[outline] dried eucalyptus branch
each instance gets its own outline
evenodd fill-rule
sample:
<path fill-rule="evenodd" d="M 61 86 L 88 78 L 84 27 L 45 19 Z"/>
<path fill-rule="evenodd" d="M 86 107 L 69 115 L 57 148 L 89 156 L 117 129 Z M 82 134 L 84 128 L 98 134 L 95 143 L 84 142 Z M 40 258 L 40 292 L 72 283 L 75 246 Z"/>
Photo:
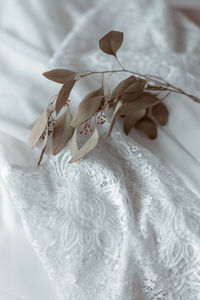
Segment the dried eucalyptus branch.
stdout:
<path fill-rule="evenodd" d="M 59 94 L 53 97 L 45 110 L 35 122 L 32 129 L 29 139 L 29 144 L 32 149 L 43 139 L 42 150 L 38 163 L 40 164 L 46 149 L 49 136 L 52 140 L 51 151 L 53 155 L 58 154 L 70 142 L 71 163 L 79 161 L 95 148 L 98 143 L 99 138 L 98 131 L 98 125 L 102 125 L 106 122 L 105 111 L 112 109 L 113 111 L 108 135 L 110 135 L 114 126 L 118 116 L 124 117 L 124 131 L 127 136 L 133 127 L 144 133 L 149 138 L 154 140 L 157 136 L 157 124 L 163 126 L 168 122 L 169 112 L 166 106 L 163 102 L 171 92 L 184 95 L 196 102 L 200 102 L 199 98 L 194 96 L 171 84 L 159 76 L 140 73 L 125 69 L 118 58 L 117 53 L 123 41 L 123 33 L 118 31 L 111 31 L 99 40 L 99 47 L 106 54 L 114 56 L 121 69 L 112 70 L 94 71 L 86 72 L 83 74 L 74 71 L 63 69 L 57 69 L 49 71 L 43 74 L 47 79 L 62 84 Z M 74 115 L 71 114 L 69 96 L 77 81 L 96 74 L 101 75 L 101 85 L 99 89 L 91 92 L 85 97 L 79 105 Z M 108 84 L 104 79 L 104 74 L 123 73 L 132 74 L 122 81 L 110 93 L 110 88 Z M 77 145 L 77 132 L 80 127 L 80 134 L 91 135 L 83 146 L 79 149 Z M 60 111 L 65 108 L 64 112 L 60 115 Z M 163 91 L 166 94 L 162 97 Z"/>

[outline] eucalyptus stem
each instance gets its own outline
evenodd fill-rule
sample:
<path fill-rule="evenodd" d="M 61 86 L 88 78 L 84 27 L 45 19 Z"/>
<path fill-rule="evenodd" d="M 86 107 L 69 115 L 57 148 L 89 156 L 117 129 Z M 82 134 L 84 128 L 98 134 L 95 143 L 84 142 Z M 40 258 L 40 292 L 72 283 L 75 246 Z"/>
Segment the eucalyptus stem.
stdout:
<path fill-rule="evenodd" d="M 122 70 L 126 70 L 125 69 L 119 60 L 118 56 L 116 55 L 114 56 L 118 63 L 122 69 Z"/>
<path fill-rule="evenodd" d="M 103 74 L 114 73 L 118 73 L 122 72 L 127 73 L 143 78 L 149 82 L 153 83 L 160 88 L 166 91 L 182 94 L 188 97 L 194 101 L 200 103 L 200 98 L 194 96 L 186 92 L 180 88 L 178 88 L 160 77 L 146 74 L 141 74 L 137 72 L 132 71 L 124 68 L 123 67 L 119 61 L 118 58 L 116 58 L 122 69 L 113 70 L 97 71 L 91 71 L 87 73 L 82 75 L 80 74 L 77 79 L 78 80 L 85 77 L 96 74 Z M 159 82 L 159 80 L 162 81 L 164 82 Z M 153 79 L 156 78 L 158 79 Z"/>
<path fill-rule="evenodd" d="M 39 165 L 44 154 L 49 137 L 51 137 L 51 151 L 53 155 L 58 154 L 72 139 L 70 148 L 71 158 L 69 163 L 78 162 L 97 146 L 99 140 L 98 125 L 104 125 L 106 117 L 104 113 L 106 110 L 113 109 L 112 116 L 109 127 L 108 136 L 110 135 L 118 116 L 124 116 L 123 126 L 124 132 L 127 136 L 134 127 L 145 134 L 148 138 L 153 139 L 157 138 L 157 127 L 166 125 L 169 117 L 169 112 L 166 105 L 163 103 L 166 98 L 171 92 L 184 95 L 196 102 L 200 102 L 200 98 L 194 96 L 168 82 L 164 79 L 158 76 L 149 74 L 141 74 L 125 68 L 118 57 L 117 52 L 121 46 L 123 41 L 123 32 L 111 30 L 99 40 L 99 47 L 105 54 L 113 56 L 116 60 L 120 67 L 113 70 L 76 72 L 76 71 L 64 69 L 55 69 L 42 74 L 48 79 L 62 84 L 59 94 L 54 96 L 50 101 L 47 107 L 36 121 L 33 126 L 29 139 L 30 148 L 34 148 L 42 138 L 43 142 L 42 149 L 38 164 Z M 100 74 L 102 86 L 100 89 L 91 92 L 83 98 L 73 116 L 70 110 L 69 97 L 76 81 L 94 74 Z M 132 75 L 118 83 L 114 90 L 110 94 L 110 89 L 106 82 L 104 86 L 104 75 L 109 73 L 108 77 L 115 73 L 127 73 Z M 86 135 L 90 132 L 90 137 L 81 148 L 78 148 L 77 139 L 77 131 L 79 126 L 83 126 L 80 133 Z M 61 115 L 60 112 L 63 107 L 67 107 Z M 91 123 L 94 119 L 94 129 L 91 128 Z"/>

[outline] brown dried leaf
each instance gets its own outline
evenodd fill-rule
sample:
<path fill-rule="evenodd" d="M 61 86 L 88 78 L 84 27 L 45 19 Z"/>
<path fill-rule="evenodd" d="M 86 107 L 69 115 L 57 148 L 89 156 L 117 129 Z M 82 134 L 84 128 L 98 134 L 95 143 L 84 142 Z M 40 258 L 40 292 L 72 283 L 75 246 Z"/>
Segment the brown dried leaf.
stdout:
<path fill-rule="evenodd" d="M 135 82 L 134 82 L 130 85 L 123 91 L 126 93 L 130 93 L 139 92 L 143 91 L 146 83 L 147 82 L 143 79 L 137 78 Z"/>
<path fill-rule="evenodd" d="M 117 31 L 111 31 L 108 33 L 99 40 L 99 46 L 102 51 L 107 54 L 116 56 L 116 53 L 122 44 L 123 40 L 123 32 Z"/>
<path fill-rule="evenodd" d="M 120 115 L 126 115 L 130 112 L 134 113 L 143 109 L 146 109 L 160 103 L 160 99 L 155 96 L 157 95 L 152 95 L 154 94 L 144 92 L 137 98 L 133 101 L 128 103 L 125 103 L 120 109 Z"/>
<path fill-rule="evenodd" d="M 33 127 L 29 137 L 29 145 L 32 150 L 37 144 L 41 136 L 44 132 L 47 126 L 48 120 L 47 112 L 45 110 L 41 115 L 36 121 Z"/>
<path fill-rule="evenodd" d="M 127 136 L 131 130 L 135 125 L 137 122 L 138 121 L 143 117 L 144 117 L 145 111 L 146 110 L 142 110 L 140 111 L 139 111 L 133 114 L 131 113 L 127 114 L 124 119 L 124 131 Z"/>
<path fill-rule="evenodd" d="M 151 139 L 155 139 L 157 136 L 157 126 L 155 122 L 149 118 L 147 117 L 143 117 L 145 118 L 140 119 L 135 125 L 136 128 L 140 131 L 144 133 L 147 137 Z"/>
<path fill-rule="evenodd" d="M 118 115 L 120 109 L 123 105 L 123 102 L 122 101 L 118 101 L 115 107 L 112 117 L 109 130 L 108 135 L 109 137 L 111 133 L 115 123 L 117 115 Z"/>
<path fill-rule="evenodd" d="M 145 89 L 149 90 L 162 91 L 163 91 L 163 87 L 156 86 L 152 86 L 150 85 Z"/>
<path fill-rule="evenodd" d="M 48 128 L 45 133 L 43 144 L 42 149 L 42 153 L 41 151 L 40 157 L 38 162 L 38 166 L 39 166 L 42 160 L 43 156 L 45 152 L 48 139 Z"/>
<path fill-rule="evenodd" d="M 163 126 L 167 124 L 169 116 L 169 112 L 167 108 L 163 103 L 159 103 L 159 104 L 154 106 L 152 109 L 152 114 L 155 118 L 159 124 Z"/>
<path fill-rule="evenodd" d="M 67 109 L 59 118 L 56 122 L 53 132 L 52 142 L 52 146 L 51 150 L 53 155 L 55 155 L 59 153 L 66 145 L 73 135 L 74 129 L 70 124 L 72 119 L 72 115 L 69 108 L 67 108 Z"/>
<path fill-rule="evenodd" d="M 83 158 L 85 156 L 95 148 L 98 143 L 99 137 L 98 132 L 96 126 L 95 129 L 93 133 L 85 144 L 79 149 L 78 149 L 76 140 L 77 136 L 76 138 L 77 128 L 74 132 L 74 134 L 72 138 L 70 150 L 72 157 L 69 162 L 70 163 L 76 162 Z"/>
<path fill-rule="evenodd" d="M 99 89 L 90 93 L 83 99 L 73 117 L 71 124 L 72 127 L 76 127 L 80 125 L 82 123 L 90 118 L 99 110 L 101 103 L 103 99 L 103 93 L 102 88 Z"/>
<path fill-rule="evenodd" d="M 111 99 L 112 97 L 113 99 L 119 97 L 119 95 L 120 95 L 125 92 L 126 89 L 134 83 L 135 83 L 137 78 L 135 76 L 131 76 L 127 78 L 120 82 L 114 89 L 111 95 Z"/>
<path fill-rule="evenodd" d="M 76 72 L 70 70 L 64 69 L 56 69 L 49 71 L 42 74 L 48 79 L 54 81 L 58 83 L 62 83 L 63 84 L 74 79 L 77 74 Z"/>
<path fill-rule="evenodd" d="M 126 94 L 124 94 L 120 97 L 123 101 L 123 103 L 127 103 L 132 101 L 136 99 L 143 91 L 146 83 L 145 80 L 137 80 L 137 81 L 129 86 L 124 92 Z"/>
<path fill-rule="evenodd" d="M 56 113 L 58 114 L 63 107 L 66 103 L 73 87 L 76 81 L 74 80 L 75 79 L 71 80 L 65 83 L 61 89 L 58 96 L 56 103 Z"/>

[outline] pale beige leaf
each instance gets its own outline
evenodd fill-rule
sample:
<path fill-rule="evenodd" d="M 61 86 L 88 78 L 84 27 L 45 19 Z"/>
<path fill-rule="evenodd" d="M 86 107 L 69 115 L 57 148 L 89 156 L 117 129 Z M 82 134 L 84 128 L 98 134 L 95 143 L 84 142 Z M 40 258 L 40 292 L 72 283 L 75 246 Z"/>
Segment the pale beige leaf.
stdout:
<path fill-rule="evenodd" d="M 72 89 L 75 83 L 75 80 L 71 80 L 67 82 L 66 82 L 61 89 L 58 96 L 56 103 L 56 113 L 58 114 L 63 107 L 66 103 L 68 99 Z"/>
<path fill-rule="evenodd" d="M 122 101 L 118 101 L 115 107 L 112 117 L 109 130 L 108 135 L 108 137 L 111 133 L 115 123 L 116 119 L 117 116 L 119 111 L 123 104 L 123 103 Z"/>
<path fill-rule="evenodd" d="M 98 111 L 102 102 L 103 98 L 103 93 L 102 88 L 88 94 L 82 101 L 79 105 L 79 106 L 73 117 L 71 124 L 72 127 L 76 127 L 90 118 Z"/>
<path fill-rule="evenodd" d="M 30 124 L 29 127 L 30 128 L 32 129 L 37 122 L 40 117 L 38 117 L 35 121 Z M 53 113 L 55 110 L 55 105 L 52 105 L 54 106 L 50 109 L 47 109 L 47 113 L 48 112 L 50 111 L 50 113 Z"/>
<path fill-rule="evenodd" d="M 77 129 L 78 131 L 77 127 L 74 131 L 74 132 L 69 144 L 69 148 L 71 156 L 72 157 L 77 153 L 79 149 L 78 150 L 77 141 Z"/>
<path fill-rule="evenodd" d="M 103 86 L 103 92 L 105 97 L 108 98 L 110 95 L 110 88 L 108 82 L 105 82 Z"/>
<path fill-rule="evenodd" d="M 99 40 L 99 45 L 101 50 L 107 54 L 116 56 L 116 53 L 122 44 L 123 40 L 123 32 L 117 31 L 111 31 L 108 33 Z"/>
<path fill-rule="evenodd" d="M 31 149 L 35 147 L 37 144 L 41 136 L 44 132 L 47 126 L 48 120 L 47 112 L 45 110 L 41 115 L 36 121 L 33 127 L 29 137 L 29 145 Z"/>
<path fill-rule="evenodd" d="M 42 74 L 48 79 L 54 81 L 58 83 L 62 83 L 63 84 L 74 79 L 77 74 L 76 72 L 70 70 L 64 69 L 56 69 L 49 71 Z"/>
<path fill-rule="evenodd" d="M 155 122 L 149 118 L 147 117 L 143 117 L 145 118 L 140 119 L 135 125 L 136 128 L 140 131 L 144 133 L 147 137 L 151 139 L 155 139 L 157 136 L 157 126 Z"/>
<path fill-rule="evenodd" d="M 67 109 L 59 118 L 56 122 L 55 126 L 54 127 L 52 141 L 52 145 L 51 150 L 53 155 L 55 155 L 59 153 L 66 145 L 73 135 L 74 129 L 70 124 L 72 119 L 72 115 L 69 108 L 67 108 Z"/>
<path fill-rule="evenodd" d="M 35 125 L 40 117 L 39 116 L 36 120 L 31 123 L 28 127 L 32 129 Z"/>
<path fill-rule="evenodd" d="M 84 157 L 95 148 L 98 143 L 99 137 L 98 132 L 96 127 L 93 133 L 85 144 L 76 152 L 72 153 L 72 157 L 69 162 L 71 163 L 76 162 L 78 161 Z M 75 131 L 73 137 L 72 136 L 72 141 L 73 147 L 70 149 L 73 151 L 75 150 L 77 146 L 76 141 L 76 132 L 78 131 Z"/>
<path fill-rule="evenodd" d="M 169 112 L 166 106 L 162 103 L 161 103 L 157 105 L 152 108 L 152 114 L 155 118 L 159 124 L 163 126 L 167 124 L 169 116 Z"/>
<path fill-rule="evenodd" d="M 39 166 L 42 160 L 43 156 L 45 152 L 48 139 L 48 128 L 45 133 L 43 144 L 42 149 L 42 153 L 41 151 L 40 157 L 38 162 L 38 166 Z"/>
<path fill-rule="evenodd" d="M 127 114 L 124 119 L 124 131 L 127 136 L 131 130 L 135 125 L 137 122 L 138 121 L 143 117 L 144 117 L 145 111 L 146 110 L 142 110 L 137 112 L 132 114 L 132 113 Z"/>

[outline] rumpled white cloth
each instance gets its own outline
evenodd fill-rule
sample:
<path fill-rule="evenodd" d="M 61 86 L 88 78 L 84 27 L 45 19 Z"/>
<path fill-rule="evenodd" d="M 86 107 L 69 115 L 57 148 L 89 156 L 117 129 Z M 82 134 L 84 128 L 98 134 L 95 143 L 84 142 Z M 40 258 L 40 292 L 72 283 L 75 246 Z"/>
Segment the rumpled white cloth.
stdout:
<path fill-rule="evenodd" d="M 0 37 L 1 41 L 0 50 L 0 78 L 1 82 L 0 93 L 0 171 L 4 163 L 15 163 L 23 165 L 31 164 L 37 159 L 39 152 L 28 151 L 27 142 L 30 129 L 29 125 L 40 113 L 47 101 L 55 92 L 55 84 L 50 85 L 48 81 L 41 74 L 46 70 L 52 55 L 65 37 L 88 10 L 92 9 L 95 1 L 84 1 L 46 0 L 42 1 L 38 0 L 31 1 L 21 0 L 7 0 L 0 3 Z M 6 185 L 0 178 L 0 299 L 5 300 L 53 300 L 57 298 L 51 283 L 31 244 L 27 241 L 18 212 L 13 203 Z"/>
<path fill-rule="evenodd" d="M 135 131 L 129 137 L 125 137 L 119 126 L 114 130 L 111 139 L 105 137 L 106 126 L 101 130 L 101 139 L 98 147 L 84 160 L 79 164 L 68 165 L 69 151 L 64 151 L 56 157 L 50 157 L 40 168 L 11 165 L 5 166 L 2 173 L 21 217 L 28 237 L 40 258 L 56 289 L 60 299 L 111 299 L 115 300 L 136 299 L 200 299 L 199 220 L 200 207 L 199 198 L 199 156 L 198 147 L 199 143 L 190 138 L 191 130 L 193 135 L 199 136 L 195 121 L 199 113 L 199 106 L 188 99 L 172 95 L 168 101 L 171 113 L 171 120 L 164 132 L 159 132 L 161 137 L 158 150 L 163 161 L 168 162 L 176 174 L 180 174 L 184 182 L 182 183 L 148 151 L 134 141 Z M 114 3 L 103 1 L 87 13 L 70 33 L 52 61 L 52 66 L 72 68 L 76 70 L 109 69 L 113 67 L 113 59 L 97 50 L 98 40 L 103 34 L 112 29 L 124 30 L 126 40 L 119 54 L 122 63 L 130 69 L 146 73 L 158 74 L 198 96 L 199 90 L 198 82 L 199 44 L 199 29 L 180 15 L 174 16 L 163 1 L 124 1 L 119 0 Z M 72 95 L 74 108 L 86 92 L 97 87 L 99 81 L 90 79 L 81 83 Z M 179 146 L 167 145 L 167 134 L 172 136 L 176 129 L 176 144 L 180 141 L 183 152 Z M 190 164 L 190 173 L 185 172 L 183 161 L 176 162 L 176 157 L 181 155 L 185 158 L 184 163 Z M 195 112 L 190 110 L 191 105 L 196 107 Z M 111 86 L 115 79 L 109 78 Z M 169 154 L 169 150 L 174 151 L 174 156 Z"/>

